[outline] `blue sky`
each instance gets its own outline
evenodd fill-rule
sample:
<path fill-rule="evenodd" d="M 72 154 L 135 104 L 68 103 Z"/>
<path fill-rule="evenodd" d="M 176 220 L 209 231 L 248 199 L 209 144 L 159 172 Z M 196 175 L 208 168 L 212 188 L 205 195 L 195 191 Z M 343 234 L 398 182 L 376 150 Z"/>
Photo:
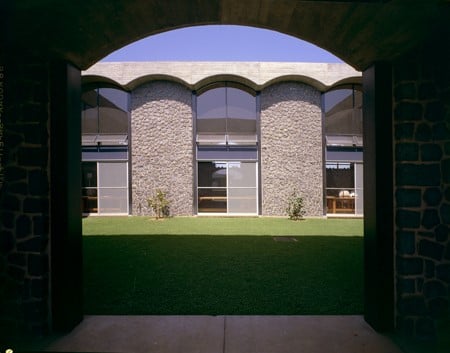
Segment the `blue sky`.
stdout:
<path fill-rule="evenodd" d="M 270 30 L 239 26 L 208 25 L 202 26 L 190 27 L 166 32 L 151 36 L 131 44 L 105 57 L 102 61 L 277 61 L 284 62 L 288 61 L 303 62 L 323 62 L 330 63 L 342 61 L 330 53 L 314 45 L 291 36 Z"/>

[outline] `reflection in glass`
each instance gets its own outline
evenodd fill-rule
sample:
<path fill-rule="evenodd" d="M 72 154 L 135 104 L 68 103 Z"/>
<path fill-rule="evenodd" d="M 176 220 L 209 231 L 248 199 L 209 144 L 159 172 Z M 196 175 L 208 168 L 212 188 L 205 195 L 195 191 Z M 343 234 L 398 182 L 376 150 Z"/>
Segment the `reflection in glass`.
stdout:
<path fill-rule="evenodd" d="M 198 187 L 226 187 L 227 180 L 226 179 L 226 175 L 227 171 L 226 167 L 226 163 L 220 162 L 198 162 Z"/>
<path fill-rule="evenodd" d="M 229 213 L 249 213 L 253 214 L 257 213 L 257 192 L 256 188 L 228 188 L 228 201 Z"/>
<path fill-rule="evenodd" d="M 99 167 L 99 186 L 103 188 L 104 187 L 127 187 L 127 181 L 128 175 L 127 166 L 126 162 L 99 162 L 98 169 Z"/>
<path fill-rule="evenodd" d="M 126 188 L 99 188 L 99 192 L 98 203 L 99 213 L 127 213 L 128 208 L 127 193 L 128 193 Z"/>
<path fill-rule="evenodd" d="M 126 144 L 128 132 L 128 111 L 129 113 L 128 93 L 119 89 L 109 88 L 100 88 L 87 91 L 82 94 L 82 127 L 83 141 L 90 145 L 96 144 L 99 142 L 104 145 Z M 110 135 L 112 138 L 101 138 L 102 135 Z"/>
<path fill-rule="evenodd" d="M 228 167 L 229 165 L 228 174 L 229 179 L 228 183 L 229 187 L 256 187 L 256 163 L 236 162 L 229 162 Z"/>
<path fill-rule="evenodd" d="M 218 189 L 220 188 L 215 188 L 211 189 L 211 188 L 204 189 L 198 188 L 198 212 L 213 213 L 227 213 L 227 201 L 226 188 Z"/>

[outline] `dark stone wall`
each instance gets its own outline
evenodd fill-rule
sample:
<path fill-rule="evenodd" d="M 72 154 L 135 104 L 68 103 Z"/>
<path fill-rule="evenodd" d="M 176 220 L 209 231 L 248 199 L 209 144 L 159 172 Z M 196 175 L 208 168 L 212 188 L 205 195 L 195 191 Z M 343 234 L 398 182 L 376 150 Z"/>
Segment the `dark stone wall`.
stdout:
<path fill-rule="evenodd" d="M 12 62 L 4 61 L 0 63 L 3 68 L 3 90 L 1 131 L 2 141 L 2 153 L 1 164 L 3 181 L 0 191 L 0 336 L 10 337 L 18 333 L 45 334 L 49 329 L 49 258 L 48 245 L 49 223 L 49 182 L 48 163 L 49 159 L 48 108 L 48 65 L 45 61 L 33 60 L 25 62 L 16 59 Z"/>
<path fill-rule="evenodd" d="M 450 328 L 450 243 L 449 239 L 450 221 L 450 55 L 423 47 L 397 60 L 393 65 L 394 129 L 395 204 L 396 270 L 396 302 L 397 328 L 404 334 L 422 340 L 440 340 L 439 334 Z"/>

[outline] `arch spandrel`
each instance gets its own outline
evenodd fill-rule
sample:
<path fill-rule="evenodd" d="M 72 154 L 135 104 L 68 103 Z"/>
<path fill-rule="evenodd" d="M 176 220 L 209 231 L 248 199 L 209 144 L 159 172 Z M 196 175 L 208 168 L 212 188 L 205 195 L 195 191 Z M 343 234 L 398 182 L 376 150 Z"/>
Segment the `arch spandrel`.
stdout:
<path fill-rule="evenodd" d="M 13 49 L 25 50 L 37 54 L 50 52 L 69 61 L 81 69 L 85 69 L 117 49 L 150 35 L 187 26 L 209 24 L 231 24 L 252 26 L 275 30 L 310 42 L 332 53 L 359 70 L 363 70 L 376 61 L 390 60 L 407 51 L 440 28 L 445 28 L 449 9 L 448 2 L 437 0 L 415 1 L 412 7 L 399 0 L 383 1 L 299 1 L 295 0 L 277 1 L 255 0 L 250 1 L 232 0 L 161 1 L 151 0 L 126 0 L 86 2 L 71 0 L 60 2 L 49 0 L 40 2 L 30 1 L 2 5 L 15 36 L 6 39 Z"/>

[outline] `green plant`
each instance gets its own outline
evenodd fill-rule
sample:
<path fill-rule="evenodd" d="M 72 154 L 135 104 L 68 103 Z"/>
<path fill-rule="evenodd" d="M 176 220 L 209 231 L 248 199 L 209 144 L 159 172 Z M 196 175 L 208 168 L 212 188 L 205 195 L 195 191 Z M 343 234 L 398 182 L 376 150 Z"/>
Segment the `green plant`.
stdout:
<path fill-rule="evenodd" d="M 303 199 L 302 197 L 298 195 L 296 191 L 294 191 L 290 196 L 288 200 L 288 206 L 286 210 L 290 219 L 293 220 L 298 220 L 303 219 L 303 217 L 305 213 L 304 208 Z"/>
<path fill-rule="evenodd" d="M 168 217 L 170 213 L 169 208 L 170 202 L 167 198 L 166 193 L 160 189 L 157 189 L 155 195 L 148 199 L 148 204 L 153 210 L 157 219 L 164 217 Z"/>

